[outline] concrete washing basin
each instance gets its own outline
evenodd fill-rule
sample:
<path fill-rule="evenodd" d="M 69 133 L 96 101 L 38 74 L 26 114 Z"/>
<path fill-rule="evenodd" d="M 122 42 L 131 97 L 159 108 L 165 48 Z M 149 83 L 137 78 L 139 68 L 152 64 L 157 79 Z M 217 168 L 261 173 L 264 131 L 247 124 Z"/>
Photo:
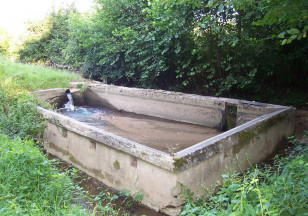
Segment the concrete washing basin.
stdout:
<path fill-rule="evenodd" d="M 82 122 L 57 112 L 38 107 L 39 112 L 48 120 L 44 134 L 46 142 L 44 147 L 52 154 L 70 163 L 109 186 L 118 190 L 127 189 L 133 193 L 140 192 L 144 196 L 142 203 L 153 209 L 171 214 L 183 203 L 180 198 L 181 186 L 189 187 L 196 195 L 206 193 L 202 187 L 209 187 L 220 179 L 222 174 L 226 172 L 226 166 L 239 171 L 237 164 L 232 162 L 237 158 L 241 163 L 242 169 L 266 159 L 294 132 L 294 118 L 295 108 L 233 99 L 193 95 L 167 91 L 121 87 L 97 83 L 71 83 L 70 88 L 76 105 L 84 106 L 99 107 L 110 113 L 99 117 L 113 127 L 101 127 Z M 67 101 L 65 93 L 66 89 L 50 89 L 36 92 L 37 96 L 51 103 L 60 106 Z"/>

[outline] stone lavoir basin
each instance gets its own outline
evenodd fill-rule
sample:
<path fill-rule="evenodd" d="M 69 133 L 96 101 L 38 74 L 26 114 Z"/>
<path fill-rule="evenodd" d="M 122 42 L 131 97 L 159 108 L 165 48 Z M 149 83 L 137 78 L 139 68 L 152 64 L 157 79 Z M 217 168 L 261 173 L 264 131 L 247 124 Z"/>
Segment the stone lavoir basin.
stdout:
<path fill-rule="evenodd" d="M 234 99 L 201 96 L 160 90 L 129 88 L 96 83 L 71 83 L 70 89 L 76 106 L 74 111 L 61 108 L 67 102 L 66 89 L 52 89 L 36 91 L 36 95 L 42 99 L 60 108 L 56 111 L 49 110 L 38 107 L 39 112 L 48 120 L 44 133 L 45 143 L 45 149 L 54 155 L 70 163 L 109 186 L 117 190 L 127 189 L 134 193 L 140 192 L 144 196 L 142 203 L 151 208 L 172 215 L 177 211 L 182 204 L 180 196 L 182 186 L 189 188 L 197 195 L 207 193 L 203 188 L 209 187 L 221 179 L 221 175 L 226 172 L 226 167 L 239 170 L 236 160 L 240 161 L 242 169 L 264 160 L 273 154 L 294 130 L 294 118 L 295 108 Z"/>
<path fill-rule="evenodd" d="M 76 106 L 74 111 L 67 109 L 60 109 L 58 112 L 77 120 L 88 124 L 113 134 L 147 146 L 166 153 L 174 153 L 187 148 L 195 144 L 217 135 L 221 133 L 221 131 L 214 128 L 197 125 L 186 123 L 154 117 L 115 110 L 107 108 L 95 108 L 84 106 L 80 107 Z"/>

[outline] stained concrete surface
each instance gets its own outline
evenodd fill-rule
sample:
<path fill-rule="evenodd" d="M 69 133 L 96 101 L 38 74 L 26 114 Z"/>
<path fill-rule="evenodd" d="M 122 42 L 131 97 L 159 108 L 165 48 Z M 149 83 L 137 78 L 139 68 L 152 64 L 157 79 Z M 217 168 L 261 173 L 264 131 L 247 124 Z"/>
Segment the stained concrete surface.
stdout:
<path fill-rule="evenodd" d="M 61 113 L 80 121 L 84 122 L 119 136 L 126 138 L 130 140 L 167 153 L 174 153 L 182 150 L 195 144 L 215 136 L 223 132 L 216 129 L 208 127 L 174 121 L 143 115 L 126 112 L 111 110 L 113 109 L 102 108 L 80 107 L 76 107 L 77 111 L 76 112 L 64 109 L 59 110 Z"/>

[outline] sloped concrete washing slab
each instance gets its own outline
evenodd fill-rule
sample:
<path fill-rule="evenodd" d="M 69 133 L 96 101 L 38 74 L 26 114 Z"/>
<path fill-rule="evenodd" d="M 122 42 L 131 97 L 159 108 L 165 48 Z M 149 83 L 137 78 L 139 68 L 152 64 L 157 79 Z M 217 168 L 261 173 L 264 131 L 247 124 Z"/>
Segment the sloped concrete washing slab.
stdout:
<path fill-rule="evenodd" d="M 244 169 L 269 157 L 294 130 L 295 108 L 233 99 L 194 95 L 160 90 L 140 89 L 115 86 L 98 83 L 71 83 L 70 89 L 76 104 L 108 109 L 112 112 L 120 112 L 114 118 L 106 117 L 121 130 L 111 130 L 105 127 L 97 127 L 74 119 L 58 112 L 38 107 L 39 112 L 48 120 L 44 134 L 46 142 L 44 147 L 52 154 L 70 163 L 111 187 L 117 190 L 128 189 L 133 193 L 140 192 L 144 196 L 142 203 L 155 210 L 165 212 L 171 215 L 175 213 L 182 203 L 180 196 L 182 185 L 190 188 L 196 195 L 206 193 L 203 188 L 209 187 L 221 179 L 221 175 L 226 172 L 226 167 L 239 170 L 237 163 L 232 163 L 235 159 L 242 164 L 240 168 Z M 51 103 L 60 106 L 67 101 L 65 93 L 66 89 L 50 89 L 36 92 L 37 96 Z M 148 138 L 138 139 L 138 135 L 142 136 L 145 122 L 149 125 Z M 185 133 L 179 139 L 175 134 L 179 135 Z M 129 127 L 127 134 L 122 132 Z M 133 131 L 136 136 L 129 135 Z M 158 124 L 164 125 L 159 129 Z"/>

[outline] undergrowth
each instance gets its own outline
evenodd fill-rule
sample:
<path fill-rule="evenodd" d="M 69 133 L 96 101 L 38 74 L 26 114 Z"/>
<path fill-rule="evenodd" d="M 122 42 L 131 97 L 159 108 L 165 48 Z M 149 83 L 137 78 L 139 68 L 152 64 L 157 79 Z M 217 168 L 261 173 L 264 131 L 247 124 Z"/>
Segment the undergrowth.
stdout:
<path fill-rule="evenodd" d="M 39 103 L 35 98 L 26 91 L 22 90 L 17 90 L 13 88 L 4 88 L 0 83 L 0 131 L 12 137 L 29 138 L 37 137 L 42 130 L 44 126 L 44 121 L 36 111 L 36 107 Z"/>
<path fill-rule="evenodd" d="M 180 215 L 206 215 L 210 216 L 219 215 L 280 215 L 308 215 L 308 161 L 308 149 L 307 144 L 301 143 L 293 149 L 291 153 L 285 157 L 280 157 L 276 155 L 273 165 L 265 164 L 252 166 L 241 175 L 231 171 L 227 174 L 222 175 L 223 180 L 221 184 L 217 184 L 215 188 L 219 188 L 217 192 L 210 193 L 207 199 L 203 197 L 198 197 L 196 201 L 193 198 L 193 194 L 189 189 L 185 188 L 183 195 L 185 202 Z"/>
<path fill-rule="evenodd" d="M 67 215 L 71 214 L 78 215 L 86 215 L 86 210 L 81 208 L 79 204 L 72 205 L 74 202 L 74 196 L 75 190 L 74 185 L 66 175 L 60 174 L 52 168 L 51 164 L 35 145 L 30 141 L 22 140 L 18 138 L 12 139 L 5 135 L 0 135 L 0 215 Z"/>

